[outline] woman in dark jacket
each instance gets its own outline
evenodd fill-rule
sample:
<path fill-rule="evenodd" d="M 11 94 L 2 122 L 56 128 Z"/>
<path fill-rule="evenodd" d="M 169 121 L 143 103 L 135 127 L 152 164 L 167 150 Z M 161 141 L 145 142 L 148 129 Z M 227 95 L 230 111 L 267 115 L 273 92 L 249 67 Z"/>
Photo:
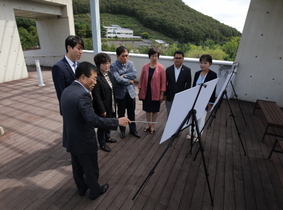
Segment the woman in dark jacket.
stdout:
<path fill-rule="evenodd" d="M 95 113 L 101 117 L 115 118 L 116 114 L 115 99 L 114 94 L 114 80 L 112 75 L 110 71 L 109 72 L 111 61 L 110 56 L 104 53 L 99 53 L 94 57 L 94 61 L 98 69 L 97 81 L 96 85 L 92 91 L 93 99 L 93 106 Z M 115 143 L 118 141 L 110 137 L 110 130 L 106 130 L 99 128 L 97 130 L 97 135 L 100 146 L 103 151 L 110 152 L 111 150 L 106 143 Z"/>
<path fill-rule="evenodd" d="M 217 78 L 217 74 L 214 71 L 210 70 L 210 66 L 212 65 L 212 59 L 211 55 L 207 54 L 203 54 L 199 59 L 200 65 L 201 70 L 197 71 L 195 74 L 193 83 L 193 87 L 202 83 L 204 83 L 212 80 Z M 202 130 L 206 117 L 207 111 L 210 111 L 215 101 L 215 93 L 216 87 L 213 92 L 205 110 L 202 116 L 198 121 L 198 126 L 200 131 Z M 189 128 L 189 133 L 186 138 L 189 139 L 191 139 L 190 129 Z M 194 141 L 197 141 L 196 134 L 194 131 Z"/>

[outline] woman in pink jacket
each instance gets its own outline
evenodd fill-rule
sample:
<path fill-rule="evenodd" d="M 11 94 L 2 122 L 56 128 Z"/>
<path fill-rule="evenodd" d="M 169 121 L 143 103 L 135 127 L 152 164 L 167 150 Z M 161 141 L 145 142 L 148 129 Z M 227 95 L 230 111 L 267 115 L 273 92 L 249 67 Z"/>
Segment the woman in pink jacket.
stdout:
<path fill-rule="evenodd" d="M 164 67 L 162 64 L 158 63 L 158 59 L 160 54 L 158 50 L 154 48 L 150 48 L 148 52 L 149 60 L 150 58 L 150 63 L 145 64 L 142 69 L 138 86 L 139 90 L 139 99 L 143 101 L 143 109 L 146 113 L 146 117 L 148 122 L 156 122 L 157 118 L 157 114 L 160 110 L 160 104 L 164 98 L 164 93 L 166 90 L 166 76 Z M 145 132 L 150 131 L 151 135 L 155 132 L 154 123 L 149 123 L 144 129 Z"/>

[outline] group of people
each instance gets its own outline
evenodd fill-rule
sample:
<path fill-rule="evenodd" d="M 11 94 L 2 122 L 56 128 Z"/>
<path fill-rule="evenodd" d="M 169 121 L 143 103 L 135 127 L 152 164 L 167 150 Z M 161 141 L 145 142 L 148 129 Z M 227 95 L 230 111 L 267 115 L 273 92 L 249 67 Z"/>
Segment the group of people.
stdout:
<path fill-rule="evenodd" d="M 73 176 L 80 196 L 84 195 L 89 188 L 91 200 L 106 192 L 109 186 L 105 184 L 101 186 L 98 183 L 99 171 L 97 157 L 97 150 L 96 133 L 94 128 L 97 128 L 97 137 L 100 147 L 103 151 L 110 152 L 110 147 L 105 143 L 115 143 L 118 141 L 110 136 L 110 130 L 120 130 L 120 138 L 125 138 L 126 125 L 129 125 L 129 133 L 137 138 L 141 137 L 136 128 L 135 117 L 136 98 L 135 81 L 137 73 L 133 62 L 129 60 L 129 52 L 126 47 L 121 46 L 116 49 L 116 54 L 117 60 L 111 64 L 111 58 L 105 53 L 99 53 L 94 56 L 94 60 L 95 66 L 88 62 L 77 62 L 81 57 L 84 46 L 83 40 L 77 36 L 68 36 L 65 41 L 65 45 L 66 53 L 63 59 L 56 63 L 52 69 L 52 75 L 56 91 L 60 106 L 60 113 L 63 118 L 63 145 L 71 155 L 71 160 L 73 172 Z M 184 54 L 180 49 L 174 53 L 174 64 L 165 70 L 164 66 L 158 62 L 160 54 L 157 48 L 151 48 L 148 52 L 149 62 L 142 67 L 138 85 L 138 97 L 143 103 L 142 107 L 146 114 L 147 124 L 143 131 L 154 134 L 157 115 L 160 110 L 160 104 L 165 100 L 168 116 L 170 111 L 175 94 L 191 87 L 191 69 L 183 65 L 184 58 Z M 207 54 L 200 57 L 200 64 L 201 70 L 196 73 L 194 79 L 193 86 L 213 79 L 217 77 L 215 73 L 209 69 L 213 59 Z M 210 109 L 215 97 L 214 92 L 206 109 Z M 124 116 L 127 111 L 127 118 Z M 187 137 L 191 138 L 190 133 Z"/>

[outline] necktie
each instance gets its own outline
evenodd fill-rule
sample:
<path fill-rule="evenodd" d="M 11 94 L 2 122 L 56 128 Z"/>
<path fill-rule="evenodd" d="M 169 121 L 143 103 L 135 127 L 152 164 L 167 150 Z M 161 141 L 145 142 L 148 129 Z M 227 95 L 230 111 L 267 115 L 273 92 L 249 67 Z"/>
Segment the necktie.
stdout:
<path fill-rule="evenodd" d="M 93 92 L 89 91 L 90 97 L 91 95 L 91 99 L 93 102 L 93 98 L 92 93 Z"/>
<path fill-rule="evenodd" d="M 74 73 L 77 67 L 76 61 L 72 66 L 73 66 L 73 67 Z"/>

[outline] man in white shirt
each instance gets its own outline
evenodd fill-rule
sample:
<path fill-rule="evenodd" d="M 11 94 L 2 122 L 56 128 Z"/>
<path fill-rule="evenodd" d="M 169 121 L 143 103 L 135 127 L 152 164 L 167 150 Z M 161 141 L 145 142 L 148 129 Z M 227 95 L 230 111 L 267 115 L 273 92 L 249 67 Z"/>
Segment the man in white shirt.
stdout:
<path fill-rule="evenodd" d="M 191 69 L 184 65 L 183 64 L 184 59 L 184 55 L 183 51 L 179 50 L 177 50 L 174 54 L 173 60 L 175 64 L 171 66 L 166 69 L 166 80 L 167 80 L 165 96 L 168 117 L 170 112 L 173 101 L 175 94 L 182 91 L 190 88 L 191 86 Z"/>

